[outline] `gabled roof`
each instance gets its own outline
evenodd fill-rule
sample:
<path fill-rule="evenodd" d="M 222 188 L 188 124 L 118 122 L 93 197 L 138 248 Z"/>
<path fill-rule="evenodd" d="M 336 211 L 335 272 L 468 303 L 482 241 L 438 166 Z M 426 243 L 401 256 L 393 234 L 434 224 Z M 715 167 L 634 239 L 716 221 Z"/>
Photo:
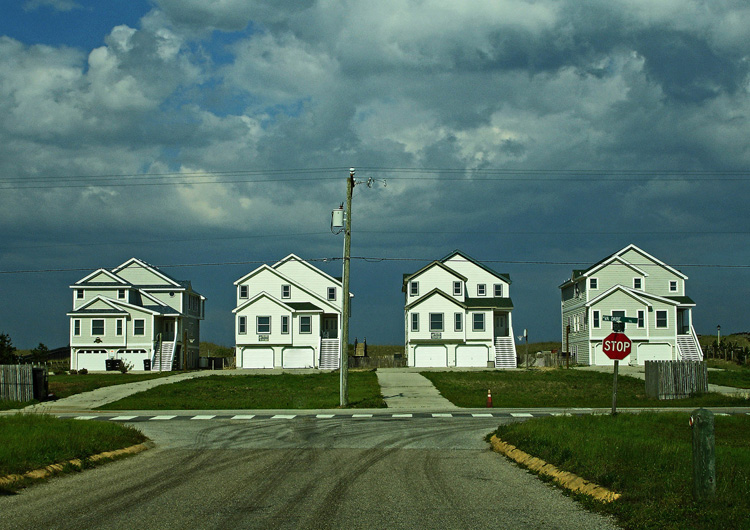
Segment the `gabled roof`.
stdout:
<path fill-rule="evenodd" d="M 512 284 L 509 273 L 500 273 L 488 267 L 482 263 L 478 261 L 459 249 L 454 250 L 439 261 L 444 262 L 457 255 L 458 255 L 467 260 L 478 266 L 487 272 L 503 280 L 509 284 Z"/>
<path fill-rule="evenodd" d="M 438 288 L 435 288 L 420 298 L 405 306 L 406 311 L 435 295 L 439 295 L 453 304 L 464 309 L 513 309 L 513 304 L 511 298 L 466 298 L 464 302 L 450 296 Z"/>
<path fill-rule="evenodd" d="M 114 300 L 101 296 L 97 296 L 80 307 L 66 314 L 70 316 L 81 314 L 94 314 L 99 313 L 103 314 L 107 313 L 116 314 L 128 314 L 127 308 L 139 311 L 150 313 L 154 315 L 158 315 L 171 312 L 178 315 L 172 307 L 159 306 L 149 307 L 143 306 L 139 306 L 118 300 Z M 91 306 L 101 302 L 108 306 L 109 309 L 91 308 Z M 161 311 L 158 309 L 165 309 L 169 311 Z"/>
<path fill-rule="evenodd" d="M 177 287 L 186 287 L 182 283 L 174 278 L 158 269 L 157 267 L 149 264 L 137 258 L 133 257 L 114 269 L 112 271 L 116 274 L 133 264 L 136 264 L 148 270 L 152 273 Z"/>
<path fill-rule="evenodd" d="M 99 268 L 74 284 L 71 288 L 78 287 L 82 284 L 90 283 L 89 282 L 90 279 L 99 275 L 102 274 L 112 279 L 119 286 L 126 286 L 130 284 L 124 280 L 124 279 L 103 268 Z M 93 282 L 97 285 L 113 285 L 112 283 L 98 282 Z"/>
<path fill-rule="evenodd" d="M 257 294 L 257 295 L 243 303 L 233 310 L 232 309 L 232 313 L 236 313 L 253 304 L 261 299 L 267 299 L 271 301 L 285 309 L 290 312 L 294 312 L 294 308 L 290 304 L 283 302 L 264 291 Z"/>
<path fill-rule="evenodd" d="M 289 261 L 294 261 L 298 262 L 302 264 L 314 272 L 335 283 L 341 285 L 342 281 L 341 278 L 338 278 L 331 276 L 318 268 L 313 266 L 305 260 L 292 253 L 275 263 L 272 267 L 276 269 L 280 266 Z"/>
<path fill-rule="evenodd" d="M 440 296 L 449 301 L 453 304 L 463 308 L 465 306 L 458 300 L 448 295 L 440 289 L 436 288 L 411 303 L 405 306 L 405 309 L 408 310 L 414 306 L 419 304 L 433 296 Z"/>
<path fill-rule="evenodd" d="M 571 278 L 564 281 L 558 288 L 562 288 L 576 281 L 583 276 L 589 277 L 610 263 L 617 261 L 635 270 L 640 274 L 644 276 L 648 276 L 648 274 L 637 266 L 638 264 L 633 264 L 622 258 L 622 255 L 632 250 L 636 252 L 673 273 L 684 280 L 689 278 L 686 275 L 666 264 L 633 244 L 630 244 L 622 249 L 604 258 L 586 269 L 574 269 Z"/>
<path fill-rule="evenodd" d="M 672 305 L 689 305 L 693 301 L 686 297 L 665 297 L 656 295 L 643 291 L 634 289 L 620 285 L 616 285 L 589 301 L 585 305 L 586 307 L 590 307 L 595 304 L 611 295 L 616 291 L 625 293 L 647 306 L 650 307 L 653 305 L 650 301 L 658 301 Z M 691 302 L 686 303 L 682 303 L 677 299 L 684 298 Z"/>
<path fill-rule="evenodd" d="M 414 278 L 418 276 L 427 270 L 433 267 L 437 266 L 443 269 L 450 274 L 459 279 L 465 282 L 469 279 L 467 278 L 456 271 L 445 265 L 440 261 L 434 261 L 423 267 L 416 272 L 411 274 L 405 274 L 403 278 L 402 291 L 404 291 L 406 287 L 407 282 Z"/>

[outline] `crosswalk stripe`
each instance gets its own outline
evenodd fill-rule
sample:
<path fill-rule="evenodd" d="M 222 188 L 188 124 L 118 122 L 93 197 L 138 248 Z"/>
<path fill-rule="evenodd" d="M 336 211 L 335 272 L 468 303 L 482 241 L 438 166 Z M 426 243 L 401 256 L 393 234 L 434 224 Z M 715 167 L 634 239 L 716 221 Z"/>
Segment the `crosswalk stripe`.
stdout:
<path fill-rule="evenodd" d="M 354 414 L 350 417 L 355 418 L 370 418 L 374 415 L 370 414 Z"/>
<path fill-rule="evenodd" d="M 150 418 L 149 417 L 150 422 L 152 420 L 170 420 L 176 417 L 175 415 L 158 415 Z"/>
<path fill-rule="evenodd" d="M 191 420 L 209 420 L 215 418 L 215 415 L 196 415 L 191 418 Z"/>
<path fill-rule="evenodd" d="M 279 414 L 271 417 L 271 419 L 292 419 L 296 417 L 296 415 L 287 415 Z"/>
<path fill-rule="evenodd" d="M 332 418 L 336 415 L 333 414 L 317 414 L 316 417 L 317 418 L 323 419 Z"/>
<path fill-rule="evenodd" d="M 138 416 L 118 416 L 110 418 L 111 421 L 127 421 L 135 418 Z"/>
<path fill-rule="evenodd" d="M 80 420 L 91 420 L 97 417 L 95 416 L 78 416 L 73 418 L 73 419 Z"/>
<path fill-rule="evenodd" d="M 488 413 L 474 413 L 473 412 L 472 417 L 493 417 L 493 415 Z"/>
<path fill-rule="evenodd" d="M 412 418 L 413 416 L 413 414 L 407 413 L 403 414 L 393 414 L 392 417 L 395 418 Z"/>
<path fill-rule="evenodd" d="M 255 415 L 235 415 L 230 419 L 243 420 L 247 420 L 251 419 L 255 417 Z"/>
<path fill-rule="evenodd" d="M 442 417 L 450 418 L 453 417 L 453 414 L 447 413 L 433 413 L 432 416 L 433 417 L 435 418 Z"/>
<path fill-rule="evenodd" d="M 533 414 L 529 413 L 510 413 L 511 416 L 515 418 L 519 418 L 524 417 L 528 418 L 529 417 L 533 417 Z"/>

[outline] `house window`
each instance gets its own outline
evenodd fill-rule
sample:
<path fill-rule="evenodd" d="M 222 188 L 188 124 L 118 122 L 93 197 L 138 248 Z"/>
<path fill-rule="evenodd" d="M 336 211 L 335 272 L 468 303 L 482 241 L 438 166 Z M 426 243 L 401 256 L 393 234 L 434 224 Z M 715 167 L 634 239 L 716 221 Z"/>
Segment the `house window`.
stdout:
<path fill-rule="evenodd" d="M 300 316 L 300 333 L 308 334 L 312 332 L 311 320 L 311 316 Z"/>
<path fill-rule="evenodd" d="M 462 282 L 458 281 L 454 281 L 453 284 L 453 295 L 456 296 L 461 296 L 462 292 Z"/>
<path fill-rule="evenodd" d="M 494 287 L 494 297 L 502 297 L 503 295 L 503 285 L 501 284 L 495 284 Z"/>
<path fill-rule="evenodd" d="M 590 278 L 589 281 L 589 289 L 593 290 L 598 289 L 598 278 Z"/>
<path fill-rule="evenodd" d="M 91 332 L 92 336 L 99 336 L 104 335 L 105 331 L 104 320 L 102 319 L 93 319 L 91 322 Z"/>
<path fill-rule="evenodd" d="M 473 313 L 472 318 L 472 331 L 485 331 L 485 317 L 484 313 Z"/>
<path fill-rule="evenodd" d="M 336 299 L 336 288 L 334 287 L 328 287 L 327 292 L 327 299 L 330 301 L 335 301 Z"/>
<path fill-rule="evenodd" d="M 281 333 L 284 334 L 288 334 L 289 332 L 289 317 L 285 315 L 281 316 Z"/>
<path fill-rule="evenodd" d="M 141 336 L 145 335 L 145 320 L 143 319 L 135 319 L 133 322 L 133 334 L 137 336 L 139 335 Z"/>
<path fill-rule="evenodd" d="M 486 284 L 477 284 L 477 296 L 486 296 Z"/>
<path fill-rule="evenodd" d="M 669 291 L 672 292 L 677 292 L 678 288 L 678 286 L 677 281 L 670 281 L 669 284 Z"/>
<path fill-rule="evenodd" d="M 281 288 L 281 295 L 282 299 L 287 299 L 291 298 L 291 286 L 287 284 L 288 285 L 282 285 Z"/>
<path fill-rule="evenodd" d="M 257 316 L 256 326 L 257 334 L 270 334 L 271 330 L 271 316 Z"/>
<path fill-rule="evenodd" d="M 454 316 L 454 323 L 455 331 L 457 332 L 461 332 L 463 327 L 462 323 L 463 319 L 463 314 L 461 313 L 455 313 Z"/>
<path fill-rule="evenodd" d="M 244 299 L 248 298 L 248 286 L 246 285 L 241 285 L 239 288 L 239 298 Z"/>
<path fill-rule="evenodd" d="M 430 332 L 439 332 L 443 331 L 443 313 L 429 313 L 430 327 Z"/>
<path fill-rule="evenodd" d="M 640 328 L 644 328 L 645 324 L 645 314 L 644 310 L 638 310 L 637 315 L 637 327 Z"/>
<path fill-rule="evenodd" d="M 84 290 L 82 289 L 76 289 L 76 298 L 79 299 L 83 299 L 84 297 Z"/>
<path fill-rule="evenodd" d="M 411 313 L 411 331 L 415 332 L 419 331 L 419 314 L 417 313 Z"/>
<path fill-rule="evenodd" d="M 120 319 L 119 318 L 116 322 L 116 335 L 118 336 L 122 336 L 123 332 L 123 321 Z"/>
<path fill-rule="evenodd" d="M 415 281 L 411 281 L 409 285 L 410 285 L 410 296 L 418 296 L 419 292 L 419 283 Z"/>
<path fill-rule="evenodd" d="M 626 312 L 624 311 L 612 311 L 611 314 L 613 317 L 617 316 L 624 317 L 626 316 Z M 617 323 L 613 321 L 612 324 L 612 326 L 613 332 Z"/>
<path fill-rule="evenodd" d="M 81 323 L 79 319 L 75 319 L 73 322 L 73 332 L 74 336 L 80 336 L 81 334 Z"/>
<path fill-rule="evenodd" d="M 668 322 L 667 311 L 663 310 L 657 310 L 656 313 L 656 328 L 668 328 Z"/>
<path fill-rule="evenodd" d="M 246 334 L 247 330 L 247 327 L 246 316 L 239 316 L 238 319 L 238 334 Z"/>
<path fill-rule="evenodd" d="M 593 327 L 597 329 L 600 328 L 600 311 L 595 309 L 592 313 L 593 323 Z"/>
<path fill-rule="evenodd" d="M 633 288 L 636 289 L 642 289 L 642 279 L 640 278 L 634 278 L 633 281 Z"/>

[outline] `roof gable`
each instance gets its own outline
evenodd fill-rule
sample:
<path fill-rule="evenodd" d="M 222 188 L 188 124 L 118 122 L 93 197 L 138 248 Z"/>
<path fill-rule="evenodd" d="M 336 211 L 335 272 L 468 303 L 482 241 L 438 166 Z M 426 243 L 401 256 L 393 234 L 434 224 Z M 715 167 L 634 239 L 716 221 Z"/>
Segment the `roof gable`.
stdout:
<path fill-rule="evenodd" d="M 272 265 L 272 268 L 277 269 L 281 268 L 285 264 L 291 261 L 296 262 L 306 267 L 313 272 L 338 285 L 342 284 L 341 280 L 333 277 L 316 267 L 292 253 L 287 256 L 281 260 Z"/>
<path fill-rule="evenodd" d="M 97 284 L 107 283 L 115 285 L 129 285 L 126 281 L 106 269 L 100 268 L 77 282 L 75 285 L 80 285 L 88 283 L 99 283 Z"/>
<path fill-rule="evenodd" d="M 435 288 L 423 296 L 419 298 L 411 303 L 405 306 L 405 309 L 408 310 L 415 306 L 420 304 L 434 296 L 439 296 L 451 302 L 451 304 L 462 308 L 466 307 L 461 302 L 443 292 L 442 290 Z"/>
<path fill-rule="evenodd" d="M 294 308 L 290 304 L 285 303 L 264 291 L 259 293 L 236 308 L 231 312 L 236 313 L 250 306 L 263 299 L 268 300 L 272 302 L 286 310 L 290 312 L 294 312 Z"/>
<path fill-rule="evenodd" d="M 505 273 L 500 273 L 490 268 L 478 261 L 459 249 L 456 249 L 440 260 L 440 262 L 444 263 L 456 256 L 459 256 L 465 260 L 473 264 L 496 277 L 510 284 L 512 283 L 509 274 Z"/>
<path fill-rule="evenodd" d="M 136 273 L 139 277 L 148 278 L 149 281 L 140 280 L 136 282 L 131 282 L 135 285 L 160 285 L 173 286 L 177 288 L 185 287 L 179 281 L 164 273 L 154 266 L 136 258 L 132 258 L 114 269 L 113 272 L 120 276 L 128 276 Z"/>
<path fill-rule="evenodd" d="M 406 283 L 416 278 L 428 270 L 436 266 L 446 271 L 453 276 L 465 282 L 469 279 L 439 261 L 433 261 L 416 272 L 412 274 L 408 275 L 404 275 L 403 280 L 403 287 L 405 288 Z"/>
<path fill-rule="evenodd" d="M 641 303 L 649 307 L 653 305 L 651 301 L 657 301 L 671 305 L 680 305 L 679 301 L 672 299 L 652 294 L 644 291 L 636 290 L 620 285 L 616 285 L 586 303 L 585 306 L 590 307 L 610 296 L 615 292 L 623 292 Z"/>

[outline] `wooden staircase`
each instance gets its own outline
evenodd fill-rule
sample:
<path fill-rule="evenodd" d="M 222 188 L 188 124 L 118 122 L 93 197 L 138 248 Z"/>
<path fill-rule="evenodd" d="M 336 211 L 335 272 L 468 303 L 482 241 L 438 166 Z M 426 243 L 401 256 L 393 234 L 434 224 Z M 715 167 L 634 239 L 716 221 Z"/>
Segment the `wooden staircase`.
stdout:
<path fill-rule="evenodd" d="M 687 361 L 703 361 L 703 353 L 699 344 L 692 334 L 685 334 L 683 335 L 677 335 L 677 342 L 678 350 L 682 360 Z"/>
<path fill-rule="evenodd" d="M 171 371 L 173 370 L 175 342 L 162 342 L 160 347 L 155 350 L 151 366 L 151 371 Z"/>
<path fill-rule="evenodd" d="M 339 353 L 339 347 L 340 339 L 321 339 L 320 352 L 320 359 L 319 368 L 323 370 L 334 370 L 340 368 Z"/>
<path fill-rule="evenodd" d="M 495 337 L 495 368 L 500 369 L 508 369 L 517 367 L 515 345 L 512 337 Z"/>

